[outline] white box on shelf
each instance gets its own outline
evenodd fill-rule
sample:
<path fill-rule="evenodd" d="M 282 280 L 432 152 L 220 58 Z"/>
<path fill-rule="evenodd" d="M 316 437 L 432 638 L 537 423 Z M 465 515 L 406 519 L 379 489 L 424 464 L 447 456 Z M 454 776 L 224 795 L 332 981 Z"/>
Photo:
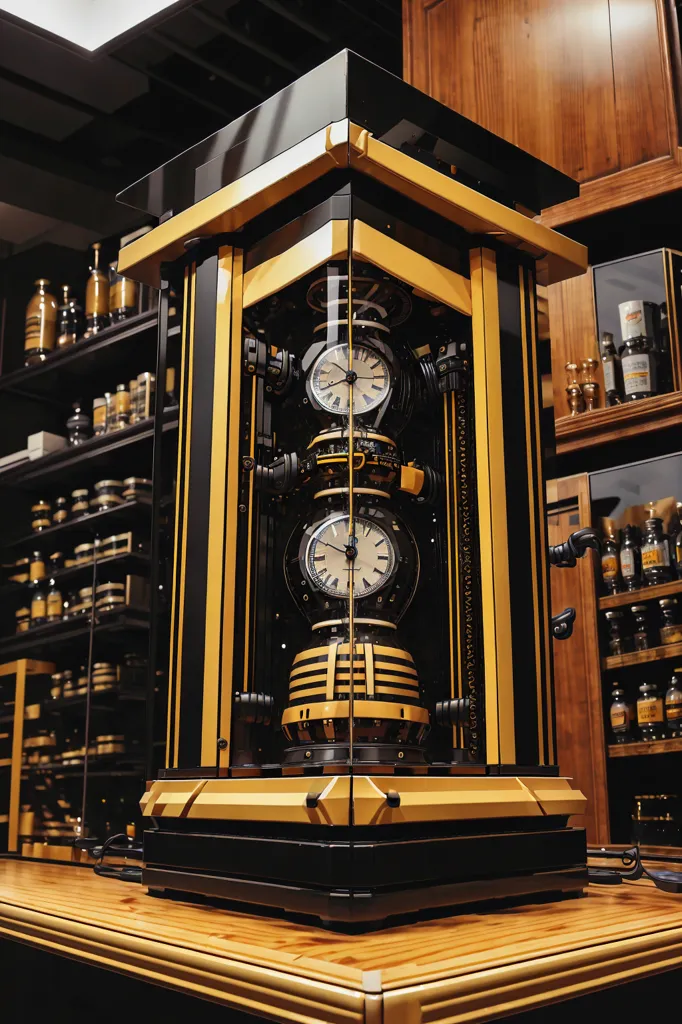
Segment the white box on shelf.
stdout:
<path fill-rule="evenodd" d="M 50 453 L 66 448 L 68 443 L 67 438 L 45 431 L 41 431 L 28 436 L 27 440 L 28 448 L 28 455 L 29 459 L 34 460 L 42 457 Z"/>

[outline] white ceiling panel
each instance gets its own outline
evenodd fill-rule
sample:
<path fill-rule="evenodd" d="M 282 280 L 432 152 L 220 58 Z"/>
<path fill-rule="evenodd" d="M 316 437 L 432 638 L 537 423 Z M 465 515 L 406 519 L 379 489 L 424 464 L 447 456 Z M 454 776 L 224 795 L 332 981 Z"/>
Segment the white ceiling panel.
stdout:
<path fill-rule="evenodd" d="M 133 70 L 104 55 L 94 59 L 81 56 L 52 41 L 48 40 L 7 21 L 0 21 L 0 66 L 30 78 L 66 95 L 82 101 L 105 113 L 112 113 L 125 104 L 148 91 L 148 80 L 144 74 Z"/>
<path fill-rule="evenodd" d="M 79 111 L 16 85 L 0 77 L 0 108 L 2 120 L 26 129 L 56 141 L 61 141 L 92 120 L 90 116 Z"/>

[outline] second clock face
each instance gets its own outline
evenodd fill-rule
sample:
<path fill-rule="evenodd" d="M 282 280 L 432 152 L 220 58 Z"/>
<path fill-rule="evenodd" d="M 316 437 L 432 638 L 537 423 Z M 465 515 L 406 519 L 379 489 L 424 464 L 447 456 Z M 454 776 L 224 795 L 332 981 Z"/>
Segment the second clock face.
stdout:
<path fill-rule="evenodd" d="M 391 576 L 395 566 L 395 550 L 387 533 L 377 524 L 366 518 L 356 517 L 354 521 L 354 539 L 349 539 L 349 516 L 340 514 L 323 521 L 312 534 L 308 543 L 305 556 L 305 567 L 310 580 L 325 593 L 333 597 L 350 598 L 352 569 L 353 598 L 358 599 L 370 595 L 386 584 Z M 348 558 L 349 543 L 356 556 Z"/>
<path fill-rule="evenodd" d="M 321 407 L 333 414 L 348 415 L 350 407 L 351 383 L 353 399 L 353 414 L 358 415 L 372 411 L 386 399 L 391 385 L 389 366 L 385 360 L 378 352 L 361 344 L 353 345 L 352 369 L 349 365 L 350 357 L 348 344 L 344 343 L 325 350 L 318 357 L 311 370 L 310 387 L 314 397 Z"/>

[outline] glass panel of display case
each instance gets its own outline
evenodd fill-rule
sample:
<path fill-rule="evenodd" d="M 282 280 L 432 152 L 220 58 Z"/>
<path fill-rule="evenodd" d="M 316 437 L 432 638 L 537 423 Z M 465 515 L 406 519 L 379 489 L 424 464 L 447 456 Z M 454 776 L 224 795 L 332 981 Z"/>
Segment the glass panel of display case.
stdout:
<path fill-rule="evenodd" d="M 673 391 L 676 386 L 675 371 L 679 309 L 671 309 L 673 302 L 679 306 L 679 271 L 671 254 L 664 249 L 651 252 L 595 266 L 593 270 L 595 303 L 598 334 L 603 353 L 612 339 L 619 357 L 613 389 L 620 393 L 621 400 L 628 401 Z M 676 273 L 678 281 L 677 288 L 672 288 L 672 278 Z"/>

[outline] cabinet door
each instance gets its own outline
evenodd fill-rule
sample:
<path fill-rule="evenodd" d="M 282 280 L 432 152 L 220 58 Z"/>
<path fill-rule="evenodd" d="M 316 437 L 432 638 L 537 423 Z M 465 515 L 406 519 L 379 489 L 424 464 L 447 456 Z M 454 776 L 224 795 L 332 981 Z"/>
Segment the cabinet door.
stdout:
<path fill-rule="evenodd" d="M 567 607 L 574 607 L 577 613 L 573 636 L 567 640 L 553 642 L 556 715 L 557 752 L 561 774 L 571 778 L 588 799 L 587 814 L 571 821 L 587 826 L 589 844 L 609 843 L 609 826 L 603 715 L 597 621 L 597 601 L 595 585 L 595 555 L 590 551 L 572 568 L 550 568 L 552 611 L 555 615 Z M 548 482 L 548 532 L 550 544 L 562 543 L 571 533 L 591 524 L 588 475 L 582 474 Z"/>
<path fill-rule="evenodd" d="M 665 0 L 404 0 L 404 75 L 408 81 L 471 119 L 583 182 L 672 153 L 677 144 L 665 14 Z"/>

